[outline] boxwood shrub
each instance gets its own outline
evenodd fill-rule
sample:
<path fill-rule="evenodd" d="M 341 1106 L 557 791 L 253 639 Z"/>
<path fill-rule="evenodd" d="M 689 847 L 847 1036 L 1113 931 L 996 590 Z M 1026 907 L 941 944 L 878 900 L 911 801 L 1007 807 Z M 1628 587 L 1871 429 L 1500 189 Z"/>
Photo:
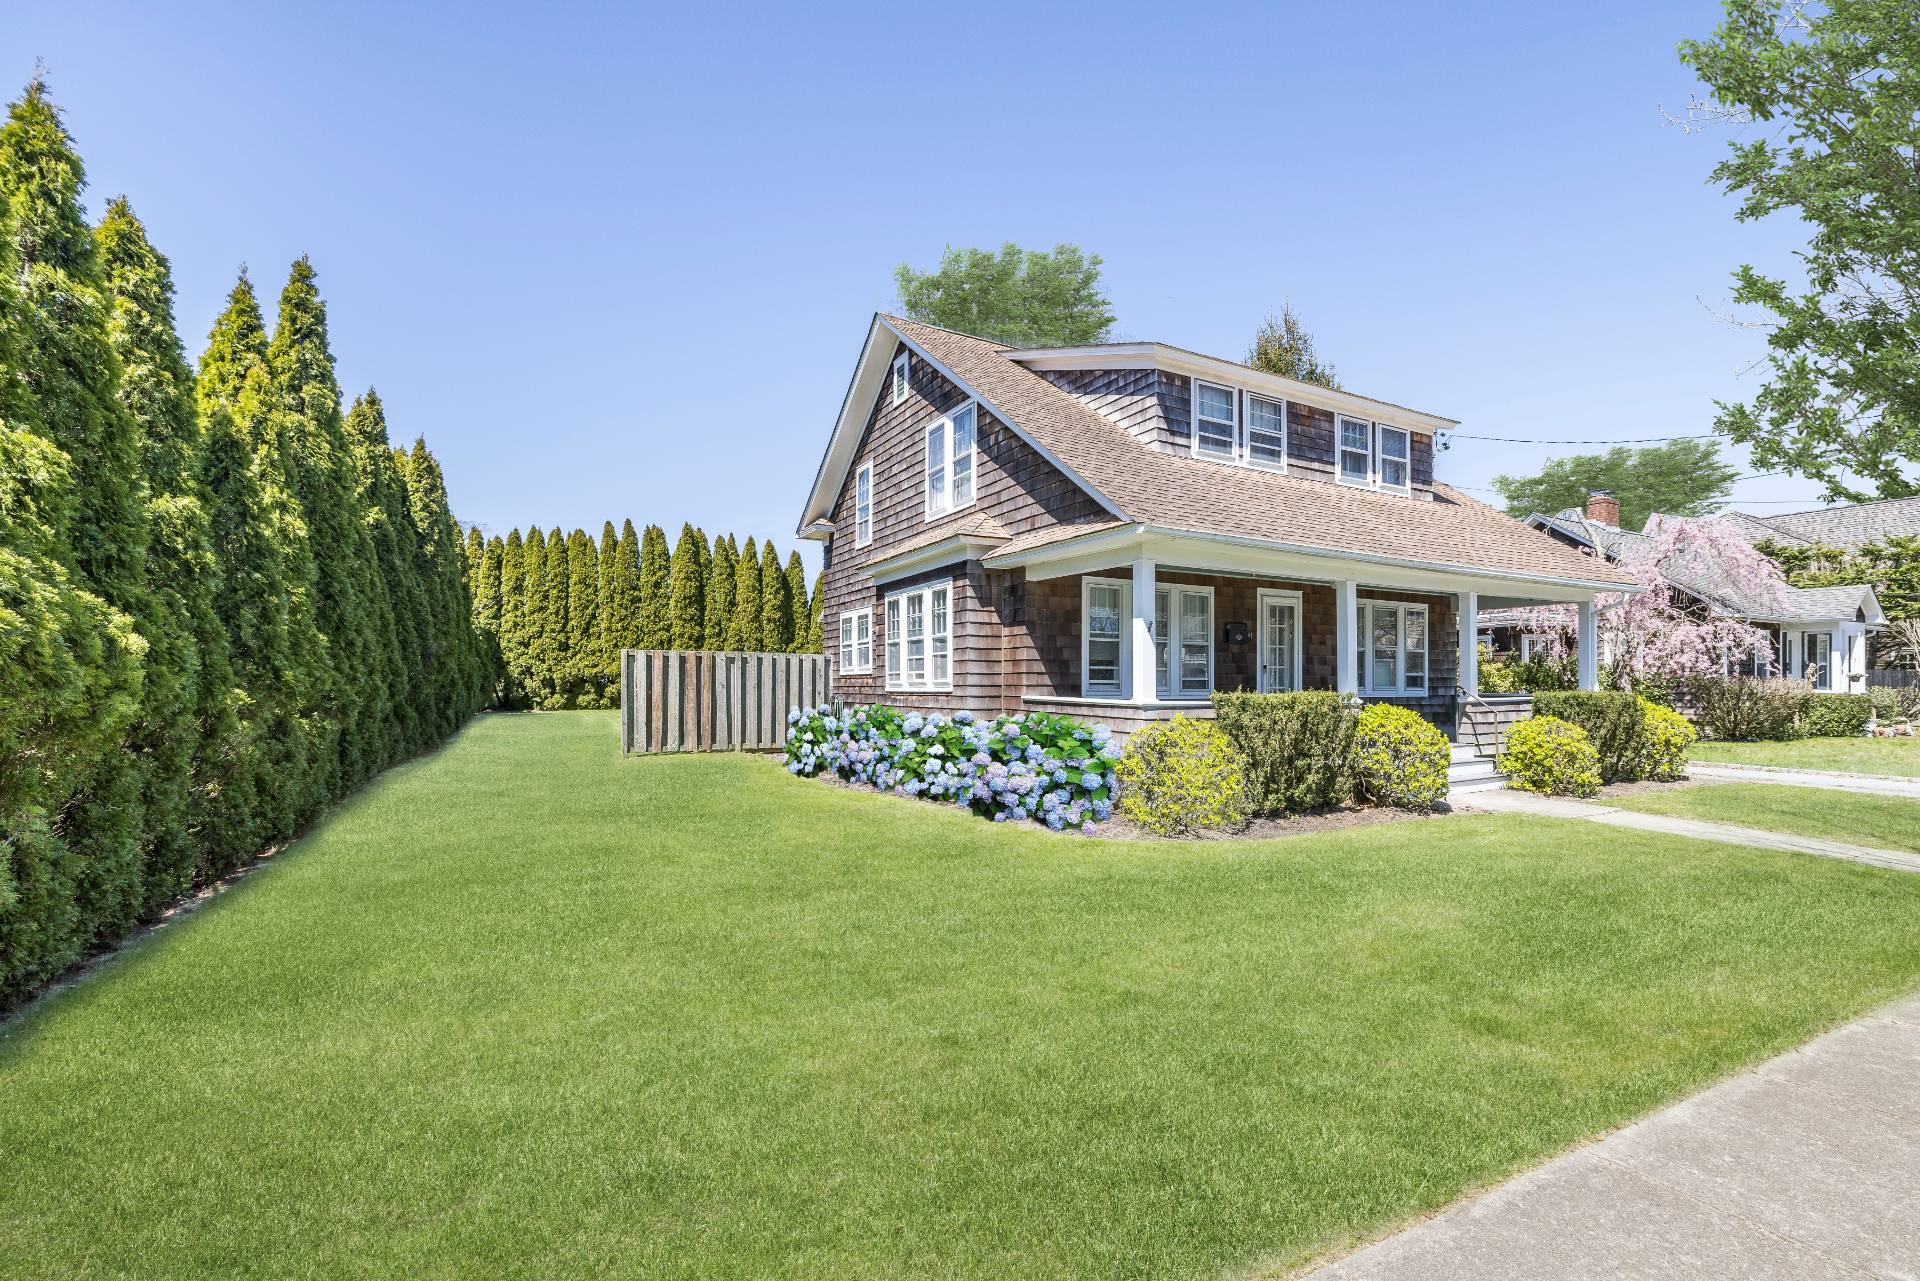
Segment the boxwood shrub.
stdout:
<path fill-rule="evenodd" d="M 1805 737 L 1849 737 L 1863 734 L 1873 711 L 1873 701 L 1865 694 L 1815 693 L 1810 695 L 1800 715 L 1799 731 Z"/>
<path fill-rule="evenodd" d="M 1668 707 L 1643 698 L 1645 755 L 1640 777 L 1665 781 L 1677 780 L 1685 777 L 1689 750 L 1699 738 L 1692 725 L 1682 715 Z"/>
<path fill-rule="evenodd" d="M 1445 800 L 1449 786 L 1450 745 L 1444 733 L 1408 708 L 1383 703 L 1368 705 L 1359 715 L 1356 728 L 1355 768 L 1358 794 L 1361 800 L 1408 809 L 1433 810 Z"/>
<path fill-rule="evenodd" d="M 1257 814 L 1296 813 L 1346 801 L 1354 791 L 1353 754 L 1359 712 L 1358 701 L 1328 690 L 1287 693 L 1216 693 L 1211 697 L 1218 725 L 1240 754 L 1249 812 Z"/>
<path fill-rule="evenodd" d="M 1182 835 L 1238 823 L 1244 816 L 1244 779 L 1239 757 L 1228 737 L 1213 723 L 1177 715 L 1170 720 L 1152 724 L 1133 732 L 1115 769 L 1119 782 L 1118 807 L 1123 817 L 1158 835 Z"/>
<path fill-rule="evenodd" d="M 965 711 L 951 715 L 908 713 L 883 705 L 853 708 L 837 716 L 830 706 L 790 709 L 786 769 L 809 778 L 823 772 L 904 795 L 943 800 L 995 821 L 1034 820 L 1056 829 L 1089 830 L 1109 817 L 1116 785 L 1111 763 L 1121 755 L 1107 727 L 1044 713 L 1009 714 L 984 723 Z"/>
<path fill-rule="evenodd" d="M 1558 719 L 1583 729 L 1598 757 L 1600 773 L 1604 782 L 1629 781 L 1643 777 L 1648 751 L 1644 702 L 1633 693 L 1621 691 L 1563 691 L 1537 693 L 1534 698 L 1534 713 Z"/>
<path fill-rule="evenodd" d="M 1504 750 L 1498 760 L 1498 768 L 1508 776 L 1509 786 L 1546 795 L 1584 797 L 1595 795 L 1602 783 L 1599 755 L 1587 733 L 1580 727 L 1554 716 L 1538 714 L 1513 726 L 1507 733 Z"/>

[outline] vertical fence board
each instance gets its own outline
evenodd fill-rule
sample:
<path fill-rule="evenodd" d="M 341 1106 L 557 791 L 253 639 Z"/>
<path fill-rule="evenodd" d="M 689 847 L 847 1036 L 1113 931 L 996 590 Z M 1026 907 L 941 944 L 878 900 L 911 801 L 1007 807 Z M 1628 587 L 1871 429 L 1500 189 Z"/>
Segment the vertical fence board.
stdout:
<path fill-rule="evenodd" d="M 624 754 L 728 750 L 776 750 L 785 746 L 788 708 L 797 705 L 811 707 L 826 701 L 829 690 L 825 656 L 806 654 L 628 650 L 621 653 L 621 747 Z"/>

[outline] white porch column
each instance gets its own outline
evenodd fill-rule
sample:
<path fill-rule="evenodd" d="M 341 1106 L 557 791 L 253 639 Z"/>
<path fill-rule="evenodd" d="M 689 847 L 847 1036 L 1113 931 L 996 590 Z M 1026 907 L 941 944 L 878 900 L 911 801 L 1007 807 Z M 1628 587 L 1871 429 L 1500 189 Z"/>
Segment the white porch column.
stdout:
<path fill-rule="evenodd" d="M 1154 638 L 1156 568 L 1154 560 L 1143 557 L 1132 562 L 1132 605 L 1130 627 L 1130 649 L 1131 659 L 1129 696 L 1132 702 L 1145 703 L 1155 701 L 1157 696 L 1156 660 Z"/>
<path fill-rule="evenodd" d="M 1462 696 L 1479 694 L 1477 659 L 1477 629 L 1478 597 L 1476 592 L 1464 591 L 1457 594 L 1459 646 L 1457 665 L 1457 688 Z"/>
<path fill-rule="evenodd" d="M 1357 693 L 1359 687 L 1357 664 L 1357 583 L 1351 580 L 1340 580 L 1335 583 L 1336 592 L 1335 663 L 1335 689 L 1342 693 Z"/>
<path fill-rule="evenodd" d="M 1578 604 L 1578 672 L 1579 688 L 1588 691 L 1597 690 L 1599 685 L 1598 672 L 1597 633 L 1594 602 L 1589 599 Z"/>

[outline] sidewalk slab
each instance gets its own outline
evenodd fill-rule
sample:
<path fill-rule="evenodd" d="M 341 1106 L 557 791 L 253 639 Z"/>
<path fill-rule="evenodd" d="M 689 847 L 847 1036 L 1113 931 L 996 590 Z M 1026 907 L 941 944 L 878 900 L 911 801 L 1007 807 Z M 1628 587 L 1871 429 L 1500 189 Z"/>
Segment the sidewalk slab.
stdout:
<path fill-rule="evenodd" d="M 1754 766 L 1714 762 L 1692 762 L 1688 768 L 1689 777 L 1736 781 L 1761 782 L 1902 797 L 1920 798 L 1920 779 L 1893 776 L 1805 770 L 1780 767 Z"/>

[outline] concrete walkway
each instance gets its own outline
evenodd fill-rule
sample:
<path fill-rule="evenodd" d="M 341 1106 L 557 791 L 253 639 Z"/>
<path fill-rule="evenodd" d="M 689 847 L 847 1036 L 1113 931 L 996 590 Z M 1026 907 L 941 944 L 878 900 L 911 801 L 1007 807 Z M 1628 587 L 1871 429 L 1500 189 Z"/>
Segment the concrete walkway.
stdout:
<path fill-rule="evenodd" d="M 1618 1278 L 1636 1281 L 1825 1281 L 1920 1281 L 1920 997 L 1911 997 L 1541 1167 L 1308 1276 L 1308 1281 L 1560 1281 Z"/>
<path fill-rule="evenodd" d="M 1790 851 L 1842 859 L 1905 871 L 1920 872 L 1920 855 L 1817 838 L 1621 809 L 1602 804 L 1508 789 L 1473 793 L 1462 800 L 1462 807 L 1479 810 L 1528 813 L 1549 817 L 1589 820 L 1616 826 L 1718 842 Z"/>
<path fill-rule="evenodd" d="M 1687 768 L 1690 777 L 1732 781 L 1761 782 L 1897 796 L 1920 798 L 1920 779 L 1895 776 L 1809 770 L 1712 762 L 1694 762 Z"/>

